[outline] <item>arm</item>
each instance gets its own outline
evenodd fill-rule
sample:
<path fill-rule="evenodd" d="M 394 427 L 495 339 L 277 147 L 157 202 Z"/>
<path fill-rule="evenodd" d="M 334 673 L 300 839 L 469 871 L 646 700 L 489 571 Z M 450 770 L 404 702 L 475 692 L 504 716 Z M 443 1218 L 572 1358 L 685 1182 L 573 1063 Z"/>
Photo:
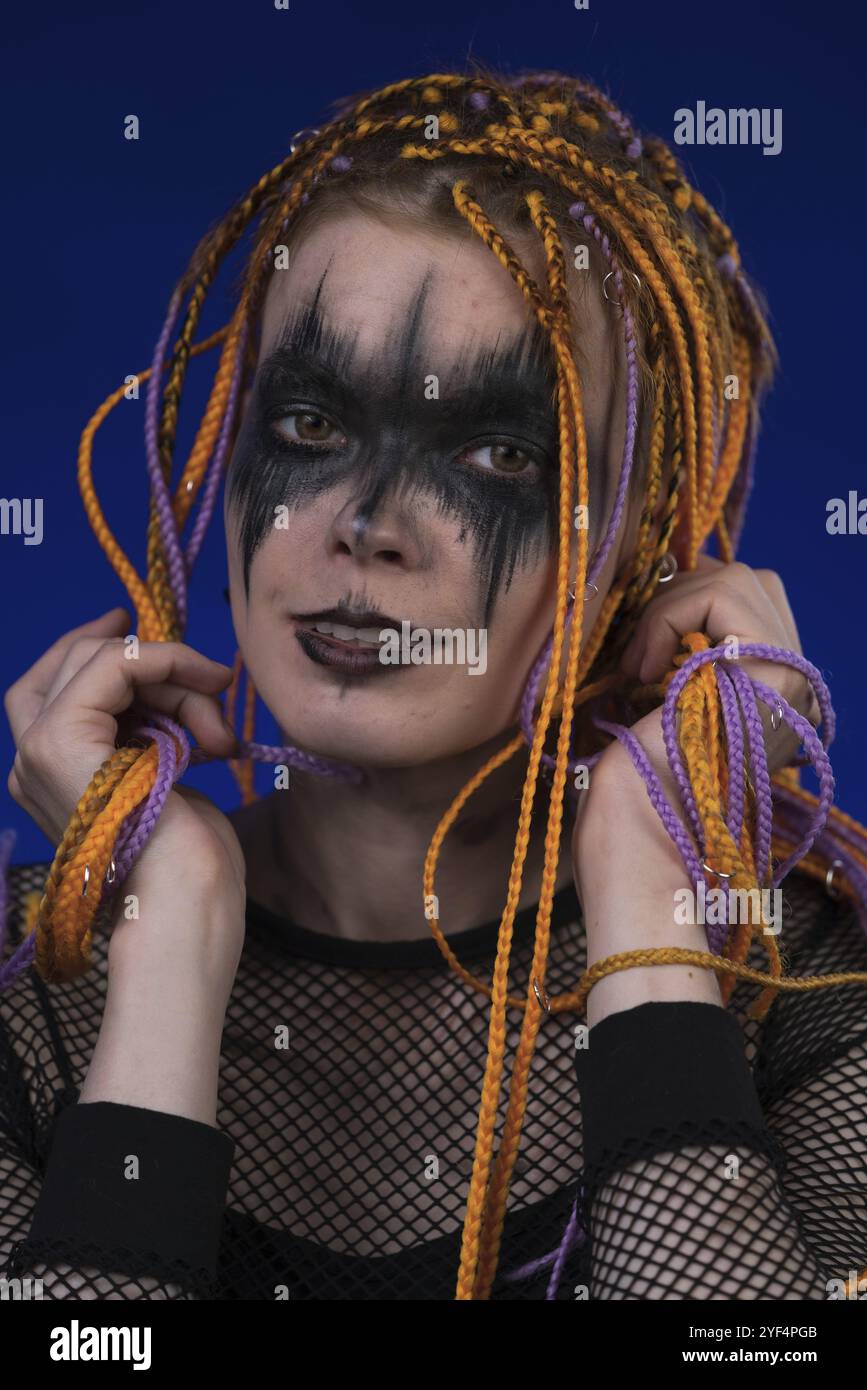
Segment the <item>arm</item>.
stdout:
<path fill-rule="evenodd" d="M 73 1104 L 62 1112 L 54 1127 L 47 1170 L 26 1161 L 20 1147 L 8 1136 L 0 1145 L 0 1178 L 4 1194 L 4 1212 L 0 1224 L 0 1246 L 7 1252 L 2 1273 L 7 1279 L 41 1280 L 41 1297 L 57 1299 L 188 1299 L 209 1297 L 215 1276 L 222 1213 L 233 1150 L 232 1141 L 215 1129 L 162 1112 L 110 1104 Z M 29 1234 L 22 1240 L 13 1239 L 23 1221 L 33 1211 Z"/>
<path fill-rule="evenodd" d="M 126 886 L 143 893 L 140 920 L 117 925 L 109 949 L 109 983 L 100 1032 L 80 1094 L 54 1118 L 51 1079 L 32 1057 L 42 1052 L 52 1031 L 44 1013 L 36 1025 L 38 1048 L 18 1037 L 13 1018 L 25 1014 L 17 991 L 4 998 L 3 1075 L 1 1089 L 4 1137 L 0 1153 L 4 1198 L 0 1229 L 4 1250 L 32 1224 L 25 1240 L 19 1240 L 5 1269 L 7 1277 L 42 1278 L 44 1296 L 58 1298 L 207 1298 L 215 1275 L 221 1223 L 234 1145 L 216 1129 L 216 1099 L 221 1035 L 228 993 L 224 975 L 218 981 L 200 953 L 210 931 L 234 940 L 236 899 L 220 876 L 189 878 L 182 898 L 173 883 L 164 894 L 152 873 L 146 885 L 132 877 Z M 177 901 L 185 902 L 185 927 L 165 936 L 162 926 L 177 920 Z M 197 918 L 208 925 L 201 935 L 192 927 Z"/>
<path fill-rule="evenodd" d="M 725 1011 L 700 1002 L 648 1003 L 613 1014 L 591 1030 L 589 1051 L 577 1055 L 585 1130 L 584 1220 L 592 1235 L 591 1297 L 595 1299 L 825 1299 L 827 1275 L 783 1186 L 786 1156 L 766 1122 L 744 1053 L 739 1023 Z"/>
<path fill-rule="evenodd" d="M 602 1298 L 824 1298 L 825 1271 L 783 1187 L 785 1153 L 774 1143 L 745 1057 L 740 1027 L 723 1007 L 713 968 L 680 964 L 633 967 L 600 979 L 588 994 L 589 1049 L 578 1065 L 587 1138 L 586 1218 L 591 1226 L 593 1295 Z M 677 947 L 708 952 L 703 925 L 679 923 L 674 895 L 693 885 L 622 744 L 604 750 L 579 809 L 573 845 L 575 877 L 588 928 L 588 964 L 631 950 Z M 735 633 L 740 644 L 761 643 L 798 655 L 798 631 L 779 575 L 699 555 L 694 569 L 678 576 L 646 606 L 620 659 L 621 671 L 643 684 L 665 680 L 686 634 L 703 631 L 713 647 Z M 816 727 L 822 716 L 812 687 L 794 666 L 749 658 L 740 670 L 772 685 L 793 709 Z M 633 723 L 632 731 L 672 807 L 680 805 L 679 788 L 668 764 L 660 708 Z M 797 737 L 784 722 L 774 729 L 765 709 L 761 719 L 769 775 L 792 762 Z"/>
<path fill-rule="evenodd" d="M 577 1057 L 585 1131 L 585 1216 L 592 1242 L 592 1299 L 825 1299 L 830 1270 L 810 1235 L 810 1224 L 794 1206 L 785 1179 L 790 1150 L 781 1146 L 764 1113 L 744 1051 L 741 1026 L 721 1005 L 713 974 L 687 966 L 647 966 L 604 977 L 594 987 L 588 999 L 589 1048 Z M 673 926 L 673 894 L 685 884 L 682 865 L 651 810 L 635 809 L 629 821 L 603 812 L 604 793 L 583 826 L 582 860 L 589 963 L 629 948 L 675 945 L 707 950 L 700 927 Z M 827 1173 L 834 1172 L 832 1154 L 841 1115 L 830 1115 L 823 1131 Z M 810 1172 L 822 1174 L 821 1160 L 814 1156 Z"/>
<path fill-rule="evenodd" d="M 159 1267 L 161 1280 L 195 1262 L 213 1267 L 218 1237 L 210 1227 L 221 1206 L 232 1153 L 214 1127 L 217 1077 L 223 1018 L 243 945 L 245 913 L 245 860 L 231 825 L 202 794 L 175 786 L 123 887 L 121 905 L 136 904 L 131 919 L 115 920 L 108 948 L 109 982 L 103 1024 L 81 1095 L 58 1121 L 54 1097 L 43 1108 L 35 1135 L 13 1094 L 5 1140 L 15 1158 L 29 1162 L 32 1181 L 44 1170 L 44 1184 L 35 1207 L 31 1232 L 12 1262 L 17 1273 L 42 1256 L 61 1298 L 73 1283 L 77 1295 L 99 1297 L 105 1290 L 93 1277 L 93 1266 L 134 1274 Z M 210 753 L 223 757 L 235 747 L 235 737 L 223 719 L 217 695 L 231 679 L 231 671 L 179 642 L 142 642 L 131 655 L 122 637 L 130 618 L 118 608 L 61 636 L 6 692 L 4 703 L 17 748 L 7 788 L 53 843 L 58 845 L 94 775 L 117 751 L 121 716 L 128 717 L 137 698 L 186 726 Z M 52 1045 L 60 1054 L 65 1044 L 52 1023 L 46 992 L 40 989 Z M 175 1219 L 161 1233 L 156 1221 L 159 1208 Z M 64 1093 L 74 1090 L 68 1068 L 62 1073 Z M 89 1267 L 70 1282 L 69 1266 Z M 38 1036 L 39 1048 L 51 1053 L 47 1037 Z M 14 1020 L 7 1031 L 20 1047 Z"/>

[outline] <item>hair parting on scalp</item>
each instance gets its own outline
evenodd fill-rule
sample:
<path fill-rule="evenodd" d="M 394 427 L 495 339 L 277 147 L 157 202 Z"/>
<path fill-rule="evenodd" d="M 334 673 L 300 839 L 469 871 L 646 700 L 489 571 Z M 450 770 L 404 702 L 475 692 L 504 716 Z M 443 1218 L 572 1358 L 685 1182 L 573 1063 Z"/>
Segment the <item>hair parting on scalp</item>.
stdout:
<path fill-rule="evenodd" d="M 255 368 L 260 313 L 275 250 L 350 205 L 456 229 L 481 240 L 517 285 L 548 342 L 555 371 L 559 459 L 557 588 L 553 632 L 532 666 L 516 735 L 472 777 L 443 815 L 427 851 L 420 897 L 430 902 L 441 843 L 470 797 L 495 769 L 526 746 L 529 756 L 492 980 L 482 981 L 455 958 L 436 916 L 428 922 L 443 956 L 468 986 L 490 999 L 489 1042 L 456 1288 L 457 1299 L 487 1299 L 495 1280 L 510 1183 L 520 1144 L 536 1037 L 547 1012 L 583 1012 L 590 987 L 603 975 L 631 964 L 688 962 L 717 971 L 726 1003 L 738 979 L 761 986 L 750 1012 L 762 1018 L 780 992 L 867 982 L 867 973 L 792 979 L 751 895 L 750 921 L 709 930 L 708 953 L 666 948 L 610 957 L 587 971 L 574 992 L 548 999 L 545 980 L 564 806 L 577 767 L 591 768 L 614 736 L 624 743 L 695 885 L 719 878 L 735 889 L 775 888 L 795 865 L 852 903 L 867 931 L 867 830 L 832 806 L 834 782 L 826 752 L 834 736 L 834 713 L 820 672 L 797 654 L 759 644 L 742 644 L 739 653 L 794 665 L 813 685 L 822 712 L 821 736 L 781 696 L 746 673 L 701 633 L 688 634 L 672 669 L 660 685 L 642 686 L 618 672 L 618 658 L 652 596 L 669 554 L 687 572 L 710 541 L 726 563 L 734 560 L 751 486 L 761 401 L 774 373 L 775 349 L 759 298 L 742 268 L 735 238 L 660 139 L 642 135 L 592 83 L 555 72 L 508 78 L 478 66 L 472 75 L 443 73 L 408 79 L 339 103 L 326 126 L 306 133 L 203 237 L 173 294 L 147 378 L 145 443 L 151 489 L 146 579 L 141 578 L 109 529 L 92 484 L 92 437 L 126 388 L 114 391 L 84 428 L 79 451 L 79 482 L 88 519 L 135 606 L 140 640 L 180 641 L 187 621 L 188 579 L 207 528 L 237 427 L 237 403 Z M 205 760 L 176 723 L 150 710 L 132 738 L 97 770 L 62 838 L 42 893 L 28 904 L 28 938 L 0 971 L 5 986 L 33 961 L 45 980 L 71 980 L 88 968 L 92 932 L 108 920 L 117 894 L 187 763 Z M 569 580 L 573 517 L 591 502 L 578 344 L 572 331 L 570 243 L 592 251 L 585 292 L 603 292 L 621 318 L 627 375 L 627 419 L 621 468 L 607 524 L 592 556 L 587 528 L 577 529 L 577 575 Z M 551 783 L 532 967 L 522 996 L 509 993 L 509 961 L 539 776 Z M 293 748 L 269 748 L 254 742 L 256 691 L 246 677 L 239 758 L 230 763 L 245 804 L 255 798 L 252 762 L 283 762 L 323 776 L 356 779 L 358 771 Z M 613 543 L 629 490 L 640 488 L 643 501 L 637 540 L 582 648 L 583 602 Z M 174 484 L 178 410 L 190 358 L 220 345 L 213 386 L 189 456 Z M 202 307 L 227 254 L 256 226 L 231 320 L 217 333 L 195 342 Z M 666 749 L 681 792 L 683 816 L 670 805 L 628 725 L 662 701 Z M 760 701 L 798 732 L 806 753 L 771 779 L 764 753 Z M 498 1146 L 495 1133 L 506 1070 L 506 1012 L 523 1011 Z M 568 1250 L 582 1237 L 576 1204 L 559 1251 L 546 1257 L 553 1299 Z M 544 253 L 545 284 L 537 284 L 518 256 L 518 245 L 533 242 Z M 235 725 L 244 669 L 239 652 L 227 710 Z M 754 937 L 768 950 L 767 972 L 745 965 Z M 811 763 L 817 772 L 818 797 L 801 788 L 799 767 Z M 583 749 L 574 748 L 576 712 L 582 708 Z"/>

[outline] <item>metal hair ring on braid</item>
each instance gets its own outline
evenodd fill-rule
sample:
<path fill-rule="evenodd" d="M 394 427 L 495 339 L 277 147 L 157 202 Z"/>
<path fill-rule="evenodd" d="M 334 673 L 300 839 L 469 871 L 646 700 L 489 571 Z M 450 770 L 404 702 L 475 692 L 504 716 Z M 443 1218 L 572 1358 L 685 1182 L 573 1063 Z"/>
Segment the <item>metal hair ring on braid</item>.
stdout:
<path fill-rule="evenodd" d="M 595 963 L 572 993 L 549 997 L 545 981 L 560 834 L 570 773 L 593 766 L 614 737 L 624 745 L 695 887 L 709 876 L 745 890 L 780 884 L 794 865 L 852 903 L 867 930 L 867 830 L 832 806 L 834 782 L 827 753 L 835 731 L 828 689 L 815 666 L 794 652 L 758 643 L 743 644 L 741 655 L 790 665 L 805 675 L 819 702 L 822 732 L 700 633 L 690 633 L 664 683 L 648 688 L 617 673 L 616 658 L 660 583 L 692 569 L 711 535 L 724 562 L 733 562 L 752 482 L 760 400 L 772 376 L 776 352 L 756 295 L 745 276 L 733 236 L 660 139 L 639 136 L 625 116 L 592 84 L 556 72 L 505 80 L 439 73 L 401 81 L 341 107 L 335 119 L 294 135 L 288 157 L 262 176 L 200 243 L 173 294 L 147 377 L 145 448 L 151 495 L 146 578 L 141 578 L 109 529 L 93 487 L 92 437 L 127 388 L 114 391 L 85 426 L 77 476 L 88 519 L 135 606 L 139 639 L 176 642 L 187 627 L 189 578 L 208 526 L 234 434 L 239 396 L 255 362 L 250 334 L 262 301 L 271 251 L 282 233 L 344 177 L 364 182 L 365 158 L 388 152 L 406 181 L 446 158 L 453 209 L 510 274 L 548 339 L 556 372 L 560 457 L 556 609 L 551 633 L 530 670 L 516 735 L 472 777 L 444 814 L 429 844 L 418 901 L 432 901 L 439 848 L 463 806 L 493 771 L 529 745 L 514 858 L 492 981 L 479 980 L 456 959 L 436 917 L 427 920 L 444 958 L 470 988 L 491 1000 L 491 1043 L 485 1072 L 456 1291 L 459 1300 L 488 1298 L 496 1271 L 506 1203 L 521 1135 L 537 1029 L 551 1013 L 582 1010 L 597 979 L 633 964 L 691 963 L 718 972 L 725 1004 L 738 978 L 763 986 L 750 1011 L 762 1018 L 780 992 L 867 982 L 867 972 L 788 978 L 774 936 L 762 933 L 761 913 L 744 928 L 708 927 L 708 953 L 670 948 L 627 953 Z M 107 915 L 158 819 L 169 792 L 188 766 L 206 758 L 173 720 L 145 709 L 132 737 L 95 772 L 58 847 L 40 902 L 33 902 L 27 939 L 1 971 L 0 984 L 8 986 L 32 961 L 46 980 L 71 980 L 87 969 L 93 927 Z M 574 514 L 590 504 L 582 389 L 572 343 L 562 226 L 569 220 L 596 244 L 608 268 L 598 290 L 621 322 L 627 374 L 627 420 L 617 490 L 604 533 L 592 556 L 587 528 L 578 529 L 577 566 L 569 575 Z M 633 470 L 639 423 L 638 322 L 644 325 L 653 395 L 644 504 L 636 545 L 583 641 L 583 611 L 618 531 Z M 544 769 L 552 782 L 534 953 L 523 996 L 508 992 L 509 960 L 537 782 Z M 272 748 L 253 742 L 256 693 L 248 677 L 237 757 L 230 762 L 245 805 L 255 799 L 251 764 L 278 761 L 325 778 L 359 779 L 359 771 L 294 748 Z M 546 283 L 538 286 L 486 212 L 479 191 L 483 169 L 517 200 L 546 260 Z M 173 486 L 176 418 L 188 360 L 221 345 L 211 393 L 189 457 Z M 228 325 L 194 344 L 203 302 L 226 255 L 259 219 L 240 299 Z M 645 753 L 625 722 L 661 703 L 666 752 L 680 794 L 684 819 L 670 804 Z M 800 736 L 805 755 L 773 778 L 769 777 L 759 703 Z M 509 1007 L 523 1013 L 498 1148 L 494 1136 L 505 1069 L 504 1018 Z M 559 1250 L 546 1257 L 553 1299 L 567 1252 L 582 1236 L 574 1209 Z M 767 973 L 744 964 L 754 932 L 769 954 Z M 227 709 L 234 723 L 244 666 L 238 653 Z M 584 706 L 587 753 L 572 748 L 574 716 Z M 800 787 L 798 767 L 810 762 L 819 778 L 818 797 Z M 736 399 L 726 399 L 723 382 L 730 372 L 741 382 Z M 432 110 L 438 114 L 438 139 L 421 138 Z M 199 506 L 185 542 L 181 538 L 195 501 Z"/>

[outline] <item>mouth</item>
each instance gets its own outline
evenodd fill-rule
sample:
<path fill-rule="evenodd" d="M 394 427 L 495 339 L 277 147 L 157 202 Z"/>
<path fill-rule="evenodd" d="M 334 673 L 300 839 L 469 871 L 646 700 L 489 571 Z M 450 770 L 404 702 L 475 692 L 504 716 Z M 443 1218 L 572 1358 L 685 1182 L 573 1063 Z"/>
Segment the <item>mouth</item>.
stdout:
<path fill-rule="evenodd" d="M 307 657 L 316 664 L 334 669 L 350 675 L 365 675 L 384 674 L 402 669 L 400 665 L 386 664 L 380 661 L 380 633 L 385 629 L 401 630 L 401 621 L 372 609 L 354 613 L 340 608 L 329 608 L 312 613 L 291 615 L 296 639 Z"/>

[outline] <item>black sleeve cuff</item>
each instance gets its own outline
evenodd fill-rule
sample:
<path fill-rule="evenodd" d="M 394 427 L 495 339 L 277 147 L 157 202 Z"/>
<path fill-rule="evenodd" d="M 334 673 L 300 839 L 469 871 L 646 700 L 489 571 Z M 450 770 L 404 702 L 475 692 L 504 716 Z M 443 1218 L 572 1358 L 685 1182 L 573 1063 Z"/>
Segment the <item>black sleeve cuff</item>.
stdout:
<path fill-rule="evenodd" d="M 675 1150 L 689 1143 L 755 1135 L 759 1139 L 767 1137 L 767 1128 L 745 1052 L 741 1028 L 736 1018 L 722 1007 L 701 1001 L 652 1001 L 610 1014 L 589 1030 L 587 1048 L 575 1054 L 582 1109 L 585 1166 L 590 1171 L 610 1166 L 613 1157 L 641 1152 Z"/>
<path fill-rule="evenodd" d="M 181 1263 L 195 1270 L 215 1272 L 225 1200 L 235 1146 L 229 1136 L 208 1124 L 163 1112 L 108 1102 L 74 1103 L 61 1113 L 56 1123 L 44 1181 L 28 1239 L 41 1244 L 58 1242 L 109 1251 L 148 1252 L 170 1267 Z M 137 1159 L 138 1177 L 126 1176 L 133 1169 L 132 1158 Z"/>

